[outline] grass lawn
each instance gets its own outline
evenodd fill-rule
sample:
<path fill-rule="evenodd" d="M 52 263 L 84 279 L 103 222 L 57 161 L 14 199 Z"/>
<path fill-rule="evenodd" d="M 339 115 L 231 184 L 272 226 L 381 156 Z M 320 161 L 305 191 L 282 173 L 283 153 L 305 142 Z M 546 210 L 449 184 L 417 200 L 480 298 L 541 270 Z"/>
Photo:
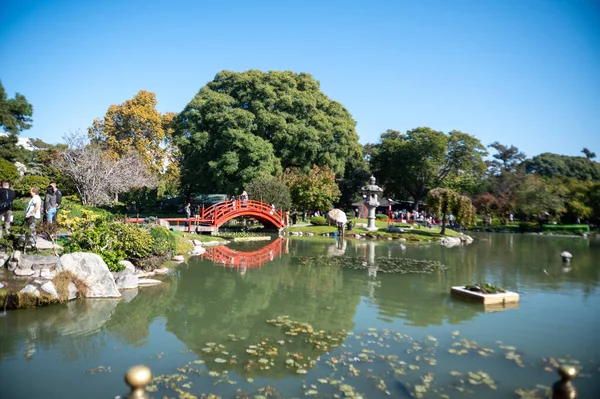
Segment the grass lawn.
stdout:
<path fill-rule="evenodd" d="M 194 239 L 202 242 L 217 241 L 227 241 L 223 238 L 215 236 L 198 234 L 190 233 L 179 231 L 174 230 L 173 232 L 176 236 L 190 240 L 194 240 Z"/>
<path fill-rule="evenodd" d="M 437 239 L 441 237 L 440 232 L 442 227 L 436 226 L 429 228 L 423 227 L 419 225 L 419 228 L 411 228 L 410 225 L 397 223 L 393 225 L 406 229 L 404 233 L 395 233 L 386 231 L 388 223 L 376 221 L 376 225 L 380 230 L 371 232 L 361 227 L 356 227 L 349 231 L 347 229 L 346 234 L 350 236 L 354 234 L 365 234 L 370 237 L 377 238 L 405 238 L 409 241 L 428 241 Z M 285 229 L 286 232 L 293 232 L 312 233 L 316 235 L 321 235 L 327 233 L 333 233 L 337 232 L 337 227 L 333 226 L 316 226 L 311 225 L 307 226 L 290 227 Z M 447 227 L 445 236 L 458 236 L 461 234 Z M 353 223 L 366 223 L 366 219 L 353 219 Z"/>

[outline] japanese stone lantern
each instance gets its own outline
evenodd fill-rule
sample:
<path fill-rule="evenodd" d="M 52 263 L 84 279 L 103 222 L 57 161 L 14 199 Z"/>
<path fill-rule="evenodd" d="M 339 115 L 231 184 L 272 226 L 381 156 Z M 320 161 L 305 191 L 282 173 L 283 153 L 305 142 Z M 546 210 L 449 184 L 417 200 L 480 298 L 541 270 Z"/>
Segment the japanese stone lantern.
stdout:
<path fill-rule="evenodd" d="M 365 198 L 363 203 L 367 209 L 367 231 L 375 231 L 379 229 L 375 226 L 376 215 L 376 209 L 380 204 L 378 199 L 378 195 L 384 190 L 375 184 L 376 180 L 374 176 L 369 177 L 369 184 L 361 188 Z"/>

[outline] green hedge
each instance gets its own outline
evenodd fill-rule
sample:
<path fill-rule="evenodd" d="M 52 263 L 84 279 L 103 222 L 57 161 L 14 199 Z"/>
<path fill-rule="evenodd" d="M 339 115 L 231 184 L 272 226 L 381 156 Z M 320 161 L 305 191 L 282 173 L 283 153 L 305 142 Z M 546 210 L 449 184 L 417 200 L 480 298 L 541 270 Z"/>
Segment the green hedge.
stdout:
<path fill-rule="evenodd" d="M 386 220 L 388 219 L 388 215 L 384 214 L 376 214 L 376 219 L 381 220 Z"/>
<path fill-rule="evenodd" d="M 310 223 L 313 225 L 318 226 L 322 226 L 327 225 L 327 222 L 325 217 L 321 216 L 318 216 L 311 218 Z"/>

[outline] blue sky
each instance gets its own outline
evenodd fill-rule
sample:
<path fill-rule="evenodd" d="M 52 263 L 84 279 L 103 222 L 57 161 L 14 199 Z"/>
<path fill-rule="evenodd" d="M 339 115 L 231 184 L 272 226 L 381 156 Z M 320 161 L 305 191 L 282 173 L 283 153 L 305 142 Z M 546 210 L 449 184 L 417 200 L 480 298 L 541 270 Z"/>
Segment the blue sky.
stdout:
<path fill-rule="evenodd" d="M 474 135 L 486 145 L 494 141 L 517 146 L 530 157 L 546 151 L 578 156 L 583 146 L 600 153 L 600 2 L 592 0 L 348 1 L 117 1 L 0 0 L 0 78 L 10 98 L 19 91 L 34 105 L 34 127 L 21 136 L 36 137 L 52 143 L 60 142 L 65 131 L 88 128 L 95 117 L 102 117 L 109 106 L 130 99 L 141 89 L 157 93 L 159 111 L 181 111 L 200 88 L 222 70 L 288 70 L 311 73 L 321 84 L 322 92 L 345 105 L 356 121 L 361 143 L 375 142 L 386 129 L 406 130 L 423 125 L 447 132 L 454 128 Z"/>

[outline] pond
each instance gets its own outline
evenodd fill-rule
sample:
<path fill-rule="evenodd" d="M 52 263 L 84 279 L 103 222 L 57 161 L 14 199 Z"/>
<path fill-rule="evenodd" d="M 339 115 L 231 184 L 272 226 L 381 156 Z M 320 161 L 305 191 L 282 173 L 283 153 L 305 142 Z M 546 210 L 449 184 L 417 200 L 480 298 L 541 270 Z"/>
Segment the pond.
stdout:
<path fill-rule="evenodd" d="M 372 242 L 361 240 L 275 239 L 268 243 L 235 244 L 214 249 L 175 268 L 162 285 L 127 293 L 122 300 L 87 300 L 38 309 L 8 312 L 0 321 L 0 398 L 112 398 L 127 392 L 122 375 L 133 364 L 149 365 L 157 378 L 151 386 L 155 398 L 192 398 L 212 394 L 225 398 L 303 397 L 406 398 L 514 398 L 532 393 L 542 395 L 557 379 L 556 364 L 575 364 L 581 371 L 575 382 L 582 398 L 595 396 L 599 387 L 600 375 L 600 240 L 503 234 L 478 234 L 472 245 L 447 248 L 437 245 L 403 245 L 397 242 Z M 450 297 L 450 286 L 486 281 L 521 294 L 519 305 L 492 308 Z M 434 268 L 427 274 L 385 274 L 371 269 L 344 268 L 344 264 L 400 261 L 406 258 L 443 264 L 444 268 Z M 573 253 L 572 270 L 564 269 L 559 254 L 563 250 Z"/>

